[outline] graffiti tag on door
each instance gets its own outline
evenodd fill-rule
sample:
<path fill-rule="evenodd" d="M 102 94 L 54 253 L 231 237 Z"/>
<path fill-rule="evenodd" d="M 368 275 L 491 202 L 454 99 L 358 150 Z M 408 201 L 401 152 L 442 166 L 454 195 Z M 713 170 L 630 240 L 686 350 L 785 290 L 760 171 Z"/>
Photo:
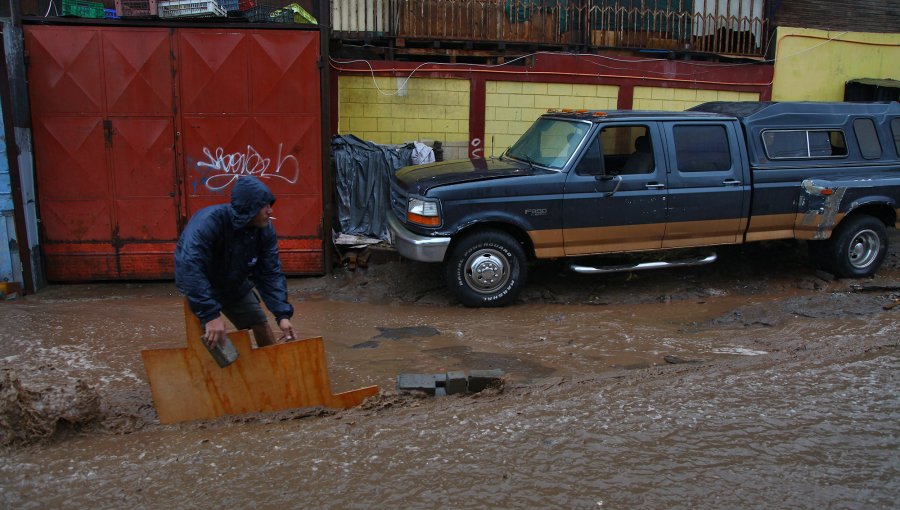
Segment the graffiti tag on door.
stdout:
<path fill-rule="evenodd" d="M 208 169 L 210 173 L 206 177 L 204 185 L 211 191 L 218 191 L 226 188 L 241 176 L 255 176 L 262 179 L 281 179 L 291 184 L 295 184 L 299 180 L 300 166 L 298 158 L 291 154 L 282 154 L 283 144 L 279 144 L 276 156 L 272 158 L 265 157 L 252 146 L 248 144 L 245 151 L 228 153 L 220 146 L 214 150 L 204 147 L 203 153 L 207 160 L 197 161 L 196 167 Z"/>

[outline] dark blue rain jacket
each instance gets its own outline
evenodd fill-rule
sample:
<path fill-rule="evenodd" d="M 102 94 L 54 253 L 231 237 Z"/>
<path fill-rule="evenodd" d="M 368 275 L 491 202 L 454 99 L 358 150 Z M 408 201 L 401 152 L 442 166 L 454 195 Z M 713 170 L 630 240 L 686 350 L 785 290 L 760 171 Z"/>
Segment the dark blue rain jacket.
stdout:
<path fill-rule="evenodd" d="M 275 198 L 268 188 L 255 177 L 245 176 L 237 179 L 232 190 L 231 203 L 206 207 L 194 214 L 178 240 L 175 253 L 175 282 L 179 291 L 187 297 L 192 312 L 204 323 L 216 318 L 221 312 L 221 302 L 239 299 L 254 287 L 277 320 L 293 317 L 293 307 L 288 303 L 286 280 L 281 270 L 275 230 L 271 223 L 264 228 L 258 228 L 249 223 L 265 205 L 274 203 Z"/>

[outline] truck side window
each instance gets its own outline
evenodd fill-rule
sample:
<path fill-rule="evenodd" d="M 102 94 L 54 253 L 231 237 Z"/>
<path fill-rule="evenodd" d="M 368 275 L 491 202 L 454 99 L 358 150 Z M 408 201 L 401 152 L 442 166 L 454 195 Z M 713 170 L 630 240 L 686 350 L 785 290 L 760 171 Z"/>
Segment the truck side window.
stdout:
<path fill-rule="evenodd" d="M 882 153 L 882 149 L 875 127 L 874 122 L 869 118 L 856 118 L 853 123 L 854 131 L 860 146 L 862 156 L 866 159 L 876 159 L 881 157 Z"/>
<path fill-rule="evenodd" d="M 578 168 L 578 174 L 585 174 L 598 175 L 602 173 L 609 175 L 636 174 L 645 174 L 652 173 L 655 169 L 650 131 L 646 125 L 617 125 L 604 127 L 601 131 L 597 140 L 593 142 Z M 597 170 L 593 170 L 585 165 L 585 161 L 592 161 L 594 157 L 600 159 L 600 164 L 592 163 L 594 168 L 603 168 L 602 172 Z"/>
<path fill-rule="evenodd" d="M 673 128 L 675 142 L 676 162 L 678 172 L 697 172 L 728 171 L 732 168 L 730 148 L 725 127 L 721 125 L 678 125 Z"/>
<path fill-rule="evenodd" d="M 599 175 L 603 174 L 603 162 L 599 139 L 595 136 L 586 149 L 582 158 L 579 162 L 576 171 L 577 175 Z"/>

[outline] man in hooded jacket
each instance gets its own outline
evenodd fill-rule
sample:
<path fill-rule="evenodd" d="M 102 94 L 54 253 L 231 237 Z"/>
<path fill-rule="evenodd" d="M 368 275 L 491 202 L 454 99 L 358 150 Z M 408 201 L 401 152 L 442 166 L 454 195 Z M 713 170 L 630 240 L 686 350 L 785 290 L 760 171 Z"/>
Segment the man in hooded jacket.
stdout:
<path fill-rule="evenodd" d="M 236 180 L 232 191 L 230 204 L 213 205 L 202 209 L 192 216 L 177 242 L 175 254 L 175 280 L 178 290 L 186 296 L 191 310 L 203 324 L 207 344 L 211 347 L 225 344 L 225 326 L 223 314 L 239 329 L 252 329 L 258 346 L 270 345 L 276 343 L 267 319 L 260 305 L 257 292 L 273 315 L 286 340 L 292 340 L 295 336 L 290 319 L 293 314 L 293 306 L 288 302 L 286 280 L 281 270 L 276 233 L 270 220 L 275 197 L 261 181 L 252 176 L 242 176 Z"/>

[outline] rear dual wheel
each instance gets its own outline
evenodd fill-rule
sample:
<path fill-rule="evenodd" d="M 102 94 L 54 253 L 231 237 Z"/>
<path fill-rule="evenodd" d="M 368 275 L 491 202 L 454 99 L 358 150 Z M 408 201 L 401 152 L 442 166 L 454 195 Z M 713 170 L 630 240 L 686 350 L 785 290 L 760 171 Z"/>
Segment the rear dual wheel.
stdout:
<path fill-rule="evenodd" d="M 855 278 L 866 277 L 875 273 L 882 263 L 886 255 L 888 247 L 888 239 L 885 225 L 879 219 L 866 215 L 857 215 L 845 219 L 834 231 L 829 240 L 810 242 L 810 252 L 815 265 L 840 277 Z"/>
<path fill-rule="evenodd" d="M 524 251 L 520 243 L 512 236 L 502 231 L 488 230 L 473 233 L 464 237 L 454 246 L 447 261 L 445 275 L 448 286 L 463 305 L 470 307 L 497 307 L 506 305 L 514 299 L 524 285 L 527 269 Z"/>

